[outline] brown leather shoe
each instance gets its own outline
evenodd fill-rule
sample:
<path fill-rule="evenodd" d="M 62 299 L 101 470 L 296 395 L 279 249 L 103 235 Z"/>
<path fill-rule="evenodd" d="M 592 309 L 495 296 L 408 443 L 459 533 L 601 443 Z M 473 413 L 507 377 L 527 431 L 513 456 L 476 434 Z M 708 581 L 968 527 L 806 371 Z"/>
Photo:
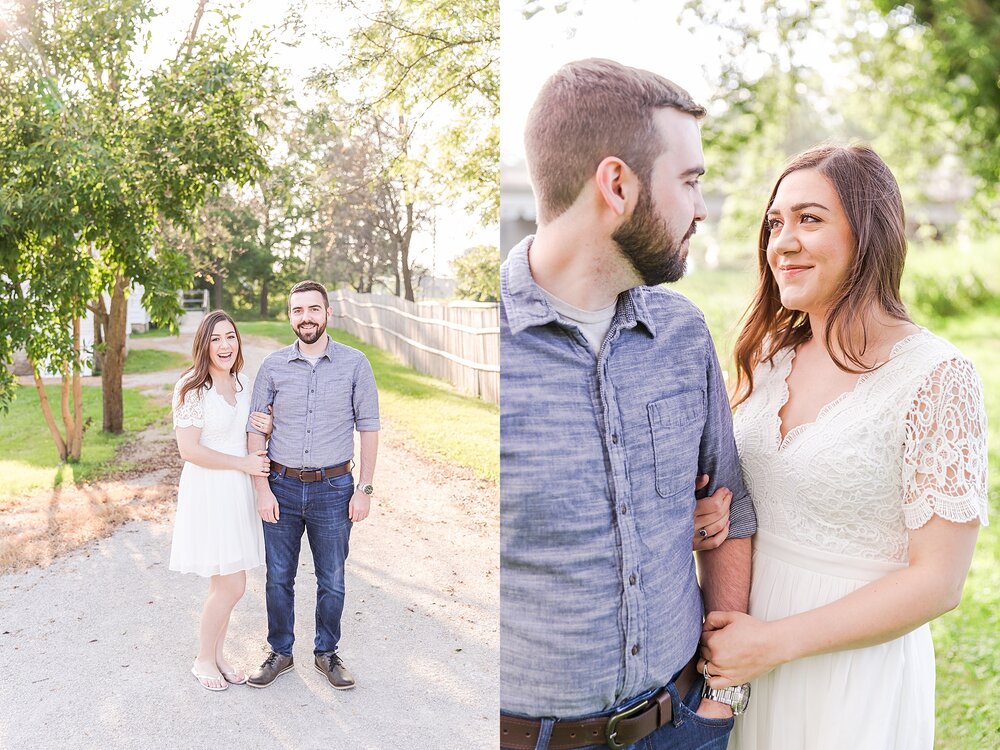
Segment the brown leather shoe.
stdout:
<path fill-rule="evenodd" d="M 331 685 L 336 689 L 347 690 L 355 687 L 355 681 L 353 676 L 343 663 L 336 651 L 322 653 L 315 656 L 314 663 L 316 669 L 326 676 Z"/>
<path fill-rule="evenodd" d="M 288 671 L 293 669 L 294 665 L 292 656 L 286 656 L 270 651 L 264 661 L 256 672 L 249 676 L 246 684 L 252 687 L 261 688 L 268 686 L 280 675 Z"/>

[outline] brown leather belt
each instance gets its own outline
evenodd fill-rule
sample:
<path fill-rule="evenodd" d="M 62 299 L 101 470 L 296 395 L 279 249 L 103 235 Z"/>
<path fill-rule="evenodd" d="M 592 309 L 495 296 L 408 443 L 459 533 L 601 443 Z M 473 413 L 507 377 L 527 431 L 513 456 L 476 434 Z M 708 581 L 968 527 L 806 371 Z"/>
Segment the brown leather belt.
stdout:
<path fill-rule="evenodd" d="M 348 461 L 340 465 L 313 469 L 301 469 L 286 467 L 272 460 L 270 466 L 272 470 L 284 476 L 296 478 L 305 483 L 310 483 L 350 473 L 352 461 Z"/>
<path fill-rule="evenodd" d="M 611 715 L 572 721 L 556 721 L 553 727 L 549 748 L 553 750 L 568 750 L 602 743 L 615 750 L 634 744 L 672 720 L 672 706 L 670 693 L 664 688 L 650 698 Z M 500 746 L 517 750 L 534 750 L 542 724 L 539 720 L 500 715 Z M 683 669 L 675 682 L 676 690 L 683 700 L 697 677 L 696 655 Z"/>

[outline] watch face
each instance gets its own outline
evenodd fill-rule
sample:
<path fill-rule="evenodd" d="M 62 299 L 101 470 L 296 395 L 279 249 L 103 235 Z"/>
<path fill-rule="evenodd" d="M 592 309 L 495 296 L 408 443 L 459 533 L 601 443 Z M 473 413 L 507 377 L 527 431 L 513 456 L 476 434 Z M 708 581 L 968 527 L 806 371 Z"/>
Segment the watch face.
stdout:
<path fill-rule="evenodd" d="M 735 686 L 735 693 L 734 697 L 735 701 L 732 705 L 734 716 L 742 714 L 749 705 L 750 693 L 750 684 L 746 683 L 741 685 Z"/>

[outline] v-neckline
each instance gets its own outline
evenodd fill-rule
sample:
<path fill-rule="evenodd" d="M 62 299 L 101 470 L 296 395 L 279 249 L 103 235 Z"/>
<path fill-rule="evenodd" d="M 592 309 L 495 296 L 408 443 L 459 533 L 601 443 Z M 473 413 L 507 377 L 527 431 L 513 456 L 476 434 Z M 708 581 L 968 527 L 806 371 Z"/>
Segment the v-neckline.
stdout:
<path fill-rule="evenodd" d="M 213 386 L 210 390 L 215 392 L 215 395 L 225 403 L 228 407 L 235 409 L 238 405 L 238 394 L 234 386 L 233 398 L 233 402 L 230 402 L 221 392 L 218 388 Z"/>
<path fill-rule="evenodd" d="M 903 348 L 914 339 L 927 333 L 927 329 L 921 327 L 917 332 L 907 335 L 894 344 L 885 362 L 877 368 L 860 374 L 854 385 L 820 408 L 813 420 L 796 425 L 782 436 L 783 420 L 780 413 L 787 404 L 790 397 L 788 379 L 791 374 L 796 352 L 795 348 L 791 348 L 785 361 L 781 381 L 782 389 L 775 415 L 776 451 L 780 452 L 784 450 L 794 437 L 821 422 L 825 416 L 846 400 L 860 391 L 861 387 L 875 376 L 884 371 L 884 367 L 902 352 Z"/>

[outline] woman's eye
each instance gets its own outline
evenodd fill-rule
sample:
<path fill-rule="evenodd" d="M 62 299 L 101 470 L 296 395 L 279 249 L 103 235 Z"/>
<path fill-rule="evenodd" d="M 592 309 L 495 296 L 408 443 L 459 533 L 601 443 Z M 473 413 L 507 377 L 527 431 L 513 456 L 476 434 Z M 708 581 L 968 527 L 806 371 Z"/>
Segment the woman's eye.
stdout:
<path fill-rule="evenodd" d="M 781 220 L 776 218 L 772 218 L 767 220 L 767 225 L 769 230 L 773 232 L 781 228 Z"/>
<path fill-rule="evenodd" d="M 801 219 L 804 222 L 810 222 L 810 223 L 819 221 L 818 217 L 808 214 L 802 214 Z"/>

